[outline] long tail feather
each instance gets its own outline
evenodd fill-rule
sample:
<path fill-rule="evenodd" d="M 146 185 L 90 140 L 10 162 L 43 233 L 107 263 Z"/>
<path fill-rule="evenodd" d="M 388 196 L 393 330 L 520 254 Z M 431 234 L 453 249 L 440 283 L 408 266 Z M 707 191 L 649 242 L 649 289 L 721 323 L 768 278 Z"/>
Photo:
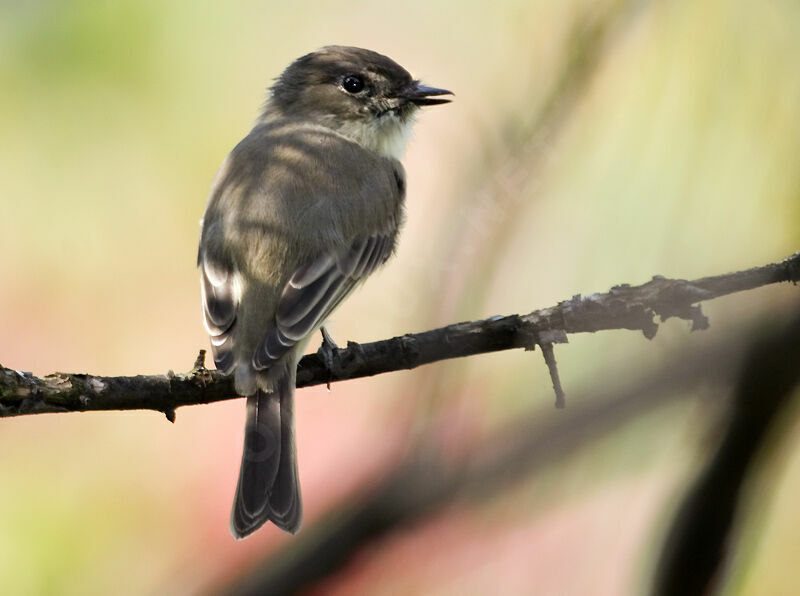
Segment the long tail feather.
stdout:
<path fill-rule="evenodd" d="M 238 539 L 244 538 L 269 520 L 285 531 L 295 533 L 300 527 L 302 511 L 298 478 L 294 434 L 293 398 L 295 382 L 295 367 L 293 362 L 277 382 L 274 393 L 266 393 L 260 390 L 247 399 L 247 419 L 243 453 L 238 484 L 230 524 L 232 535 Z"/>

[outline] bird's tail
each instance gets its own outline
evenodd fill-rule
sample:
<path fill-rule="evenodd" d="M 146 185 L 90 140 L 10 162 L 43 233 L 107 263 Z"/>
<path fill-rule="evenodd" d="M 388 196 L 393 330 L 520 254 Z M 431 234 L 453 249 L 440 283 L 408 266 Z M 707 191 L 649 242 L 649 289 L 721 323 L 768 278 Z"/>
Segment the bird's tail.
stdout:
<path fill-rule="evenodd" d="M 247 417 L 243 453 L 238 484 L 230 524 L 231 532 L 235 538 L 240 539 L 247 536 L 269 520 L 284 531 L 295 533 L 301 525 L 302 510 L 295 449 L 293 400 L 295 384 L 296 367 L 291 362 L 277 380 L 273 392 L 267 393 L 259 389 L 247 399 Z"/>

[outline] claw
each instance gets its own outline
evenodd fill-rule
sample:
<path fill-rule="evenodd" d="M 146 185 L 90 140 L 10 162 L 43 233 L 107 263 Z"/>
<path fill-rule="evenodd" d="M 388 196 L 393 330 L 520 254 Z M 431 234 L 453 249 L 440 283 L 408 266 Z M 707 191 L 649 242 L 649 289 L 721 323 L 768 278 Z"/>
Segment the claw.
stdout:
<path fill-rule="evenodd" d="M 319 327 L 322 335 L 322 343 L 318 351 L 328 371 L 334 371 L 334 352 L 340 348 L 333 339 L 325 326 Z M 330 391 L 330 380 L 326 384 L 327 390 Z"/>
<path fill-rule="evenodd" d="M 336 350 L 340 349 L 324 325 L 319 328 L 323 338 L 322 347 L 332 350 Z"/>

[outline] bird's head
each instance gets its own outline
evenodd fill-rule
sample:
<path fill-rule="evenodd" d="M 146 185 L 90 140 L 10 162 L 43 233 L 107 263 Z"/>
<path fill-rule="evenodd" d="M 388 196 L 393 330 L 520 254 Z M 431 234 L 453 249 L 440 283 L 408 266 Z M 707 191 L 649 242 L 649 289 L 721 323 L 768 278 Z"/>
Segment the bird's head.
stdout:
<path fill-rule="evenodd" d="M 276 81 L 272 88 L 265 112 L 324 126 L 377 153 L 400 159 L 416 113 L 419 107 L 446 103 L 450 100 L 440 96 L 453 94 L 448 90 L 425 86 L 415 79 L 401 66 L 386 56 L 361 48 L 338 46 L 328 46 L 295 60 Z"/>

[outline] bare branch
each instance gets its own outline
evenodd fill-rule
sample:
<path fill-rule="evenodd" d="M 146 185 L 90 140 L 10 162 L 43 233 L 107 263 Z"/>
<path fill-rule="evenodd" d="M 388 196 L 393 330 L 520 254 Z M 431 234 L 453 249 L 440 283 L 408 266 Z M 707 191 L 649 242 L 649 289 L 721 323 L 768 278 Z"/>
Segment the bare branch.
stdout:
<path fill-rule="evenodd" d="M 525 315 L 496 316 L 488 319 L 460 323 L 428 331 L 365 344 L 348 343 L 347 349 L 334 350 L 329 367 L 319 354 L 305 356 L 298 365 L 297 386 L 302 387 L 408 369 L 442 360 L 517 348 L 531 349 L 538 344 L 566 341 L 566 334 L 615 329 L 640 330 L 650 339 L 658 332 L 657 315 L 662 321 L 675 316 L 691 321 L 693 329 L 707 329 L 708 321 L 698 304 L 717 297 L 780 282 L 797 282 L 800 278 L 800 252 L 781 261 L 747 270 L 690 281 L 657 277 L 640 286 L 620 285 L 607 292 L 583 297 L 578 295 L 555 306 L 534 311 Z M 85 374 L 55 373 L 43 377 L 0 367 L 0 417 L 39 413 L 79 411 L 148 409 L 163 412 L 172 420 L 177 407 L 215 402 L 236 397 L 232 379 L 204 368 L 200 357 L 189 373 L 126 377 L 105 377 Z"/>

